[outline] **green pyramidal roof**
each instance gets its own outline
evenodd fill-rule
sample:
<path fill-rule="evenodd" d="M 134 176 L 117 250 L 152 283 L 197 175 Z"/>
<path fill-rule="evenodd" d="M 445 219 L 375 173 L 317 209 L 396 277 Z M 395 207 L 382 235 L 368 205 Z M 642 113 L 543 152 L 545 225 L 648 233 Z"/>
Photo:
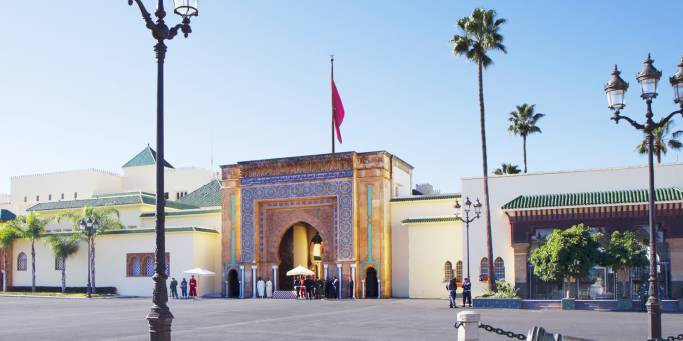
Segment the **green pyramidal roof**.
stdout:
<path fill-rule="evenodd" d="M 503 210 L 564 207 L 626 204 L 647 203 L 649 199 L 648 191 L 644 189 L 638 190 L 622 190 L 598 192 L 567 193 L 553 194 L 530 195 L 526 196 L 521 195 L 502 206 Z M 659 188 L 655 190 L 655 198 L 656 202 L 662 202 L 683 201 L 683 192 L 678 188 L 670 187 L 668 188 Z"/>
<path fill-rule="evenodd" d="M 221 183 L 217 180 L 212 180 L 212 181 L 196 190 L 188 194 L 184 197 L 177 200 L 176 202 L 180 204 L 196 206 L 197 207 L 208 207 L 221 206 Z"/>
<path fill-rule="evenodd" d="M 156 151 L 149 146 L 144 149 L 129 161 L 123 165 L 123 168 L 130 167 L 140 166 L 153 165 L 156 163 Z M 164 166 L 170 168 L 175 168 L 166 161 L 164 161 Z"/>

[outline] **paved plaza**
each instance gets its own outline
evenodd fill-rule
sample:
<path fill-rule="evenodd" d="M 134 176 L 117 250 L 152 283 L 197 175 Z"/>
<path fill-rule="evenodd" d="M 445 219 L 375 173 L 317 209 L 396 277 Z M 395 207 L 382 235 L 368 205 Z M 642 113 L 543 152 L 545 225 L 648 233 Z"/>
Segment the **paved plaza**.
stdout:
<path fill-rule="evenodd" d="M 456 340 L 456 333 L 453 324 L 457 310 L 448 309 L 447 301 L 433 300 L 399 300 L 319 301 L 268 300 L 205 300 L 194 301 L 171 301 L 170 305 L 175 318 L 173 325 L 173 340 L 451 340 Z M 146 317 L 151 302 L 147 299 L 73 299 L 0 297 L 0 340 L 148 340 Z M 646 315 L 642 313 L 628 313 L 577 311 L 486 310 L 480 309 L 483 322 L 502 328 L 524 333 L 532 325 L 539 324 L 550 330 L 574 336 L 599 340 L 644 340 L 646 336 Z M 683 314 L 664 314 L 663 319 L 665 334 L 683 333 Z M 506 340 L 507 338 L 482 332 L 482 340 Z"/>

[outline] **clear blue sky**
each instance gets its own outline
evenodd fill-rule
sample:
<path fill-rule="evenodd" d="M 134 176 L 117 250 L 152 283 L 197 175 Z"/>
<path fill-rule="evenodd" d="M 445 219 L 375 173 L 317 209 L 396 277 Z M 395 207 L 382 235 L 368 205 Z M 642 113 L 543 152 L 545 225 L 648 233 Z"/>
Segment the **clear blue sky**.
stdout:
<path fill-rule="evenodd" d="M 509 54 L 492 53 L 495 64 L 484 74 L 490 168 L 504 162 L 522 163 L 521 139 L 507 132 L 507 115 L 518 103 L 535 103 L 546 116 L 540 123 L 544 134 L 529 137 L 529 171 L 542 171 L 641 164 L 646 160 L 633 151 L 641 136 L 624 122 L 617 126 L 611 120 L 602 88 L 615 62 L 632 88 L 627 98 L 627 114 L 642 117 L 643 107 L 634 77 L 648 51 L 668 80 L 683 53 L 680 40 L 681 1 L 562 1 L 438 1 L 354 0 L 248 1 L 202 0 L 191 38 L 170 41 L 166 72 L 167 159 L 176 166 L 209 166 L 212 135 L 216 165 L 246 160 L 330 152 L 329 54 L 336 54 L 335 77 L 348 114 L 342 128 L 345 143 L 337 150 L 388 150 L 415 166 L 415 182 L 430 182 L 443 191 L 459 191 L 459 177 L 481 175 L 479 125 L 475 66 L 452 55 L 448 39 L 456 32 L 455 21 L 479 6 L 496 9 L 509 22 L 502 28 Z M 0 60 L 3 70 L 0 80 L 0 137 L 1 141 L 0 192 L 8 192 L 11 175 L 94 167 L 118 171 L 121 165 L 155 139 L 155 63 L 152 40 L 135 7 L 129 7 L 126 0 L 13 2 L 3 4 L 3 35 Z M 664 81 L 654 107 L 658 115 L 674 110 L 670 85 Z M 668 162 L 679 159 L 674 151 L 663 159 Z M 144 1 L 151 7 L 157 1 Z M 683 128 L 680 117 L 676 128 Z"/>

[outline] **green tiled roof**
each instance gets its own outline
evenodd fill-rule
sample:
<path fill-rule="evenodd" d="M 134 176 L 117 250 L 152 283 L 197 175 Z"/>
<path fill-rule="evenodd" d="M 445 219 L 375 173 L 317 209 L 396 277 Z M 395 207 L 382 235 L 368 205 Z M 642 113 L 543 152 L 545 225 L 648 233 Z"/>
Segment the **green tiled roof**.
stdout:
<path fill-rule="evenodd" d="M 210 207 L 221 206 L 221 183 L 217 180 L 213 180 L 207 184 L 188 194 L 184 197 L 177 200 L 176 202 L 178 203 L 190 205 L 198 207 Z"/>
<path fill-rule="evenodd" d="M 412 201 L 431 200 L 450 199 L 454 199 L 461 198 L 461 194 L 457 193 L 453 193 L 449 194 L 426 195 L 418 195 L 406 197 L 402 197 L 396 198 L 391 199 L 391 202 L 401 202 Z"/>
<path fill-rule="evenodd" d="M 521 195 L 501 207 L 504 210 L 562 207 L 624 204 L 647 203 L 649 199 L 648 191 L 644 189 L 638 190 L 628 190 L 593 192 L 571 193 L 533 195 L 525 196 Z M 659 202 L 683 201 L 683 192 L 679 188 L 672 187 L 668 188 L 660 188 L 656 189 L 655 200 Z"/>
<path fill-rule="evenodd" d="M 154 233 L 156 229 L 152 228 L 138 228 L 134 229 L 120 229 L 110 230 L 100 233 L 103 235 L 114 235 L 131 234 Z M 181 232 L 200 232 L 216 234 L 219 232 L 215 230 L 208 228 L 192 226 L 186 227 L 167 227 L 165 230 L 166 233 Z M 41 234 L 41 236 L 58 235 L 63 235 L 68 236 L 73 235 L 74 232 L 70 231 L 66 231 L 62 232 L 48 232 Z"/>
<path fill-rule="evenodd" d="M 149 146 L 147 147 L 130 160 L 125 164 L 124 163 L 123 168 L 130 167 L 150 165 L 154 165 L 156 162 L 156 151 Z M 170 168 L 175 168 L 169 164 L 165 159 L 164 162 L 164 166 Z"/>
<path fill-rule="evenodd" d="M 220 213 L 222 209 L 192 209 L 190 210 L 183 210 L 166 212 L 165 216 L 177 216 L 192 215 L 201 214 Z M 156 212 L 145 212 L 140 215 L 140 217 L 154 217 L 156 216 Z"/>
<path fill-rule="evenodd" d="M 61 201 L 40 203 L 35 205 L 28 209 L 28 211 L 44 211 L 57 210 L 74 209 L 86 207 L 116 206 L 142 204 L 152 205 L 156 205 L 156 200 L 155 196 L 148 193 L 140 192 L 134 192 L 132 193 L 124 193 L 113 195 L 98 195 L 91 199 L 75 200 Z M 173 201 L 167 201 L 165 207 L 177 209 L 192 209 L 199 207 Z"/>
<path fill-rule="evenodd" d="M 454 222 L 459 221 L 459 218 L 455 216 L 433 216 L 431 217 L 421 217 L 409 218 L 402 220 L 403 225 L 404 224 L 427 223 L 450 222 Z"/>
<path fill-rule="evenodd" d="M 15 214 L 8 210 L 4 209 L 0 209 L 0 222 L 5 221 L 13 220 L 16 218 Z"/>

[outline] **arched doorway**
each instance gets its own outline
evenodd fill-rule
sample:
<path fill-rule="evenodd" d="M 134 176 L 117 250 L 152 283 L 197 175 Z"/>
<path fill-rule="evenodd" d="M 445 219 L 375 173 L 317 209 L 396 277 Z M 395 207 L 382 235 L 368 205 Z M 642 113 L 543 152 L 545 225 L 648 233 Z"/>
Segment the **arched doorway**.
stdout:
<path fill-rule="evenodd" d="M 319 264 L 314 260 L 313 253 L 314 248 L 312 242 L 315 236 L 319 236 L 318 231 L 310 225 L 305 223 L 301 222 L 291 225 L 282 236 L 278 249 L 279 264 L 278 269 L 278 290 L 294 290 L 293 278 L 287 276 L 286 273 L 290 270 L 298 266 L 302 266 L 312 270 L 317 274 L 317 277 L 321 277 Z M 323 252 L 321 247 L 320 255 Z"/>
<path fill-rule="evenodd" d="M 377 271 L 373 267 L 369 267 L 366 271 L 365 282 L 365 288 L 366 298 L 378 298 L 379 296 L 377 275 Z"/>
<path fill-rule="evenodd" d="M 237 270 L 233 269 L 228 272 L 228 280 L 227 297 L 230 298 L 238 298 L 239 296 L 239 283 Z"/>

